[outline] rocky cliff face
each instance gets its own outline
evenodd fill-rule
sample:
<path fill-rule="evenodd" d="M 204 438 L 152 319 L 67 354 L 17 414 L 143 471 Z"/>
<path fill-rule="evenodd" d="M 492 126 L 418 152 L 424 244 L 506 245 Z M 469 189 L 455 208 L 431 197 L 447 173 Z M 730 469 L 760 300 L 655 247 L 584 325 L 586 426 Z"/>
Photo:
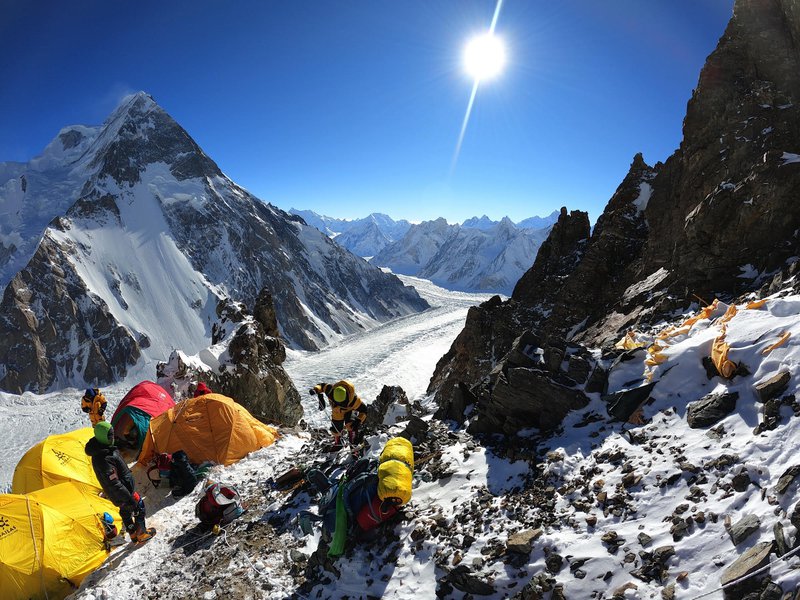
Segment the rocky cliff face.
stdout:
<path fill-rule="evenodd" d="M 264 288 L 257 298 L 251 312 L 236 302 L 222 301 L 217 307 L 218 319 L 212 328 L 211 346 L 192 358 L 179 351 L 173 352 L 168 361 L 157 365 L 158 383 L 167 389 L 172 389 L 175 398 L 189 397 L 199 381 L 203 381 L 214 391 L 233 398 L 258 419 L 288 426 L 295 426 L 303 416 L 303 410 L 299 394 L 282 365 L 286 357 L 285 347 L 279 336 L 276 315 L 271 294 Z"/>
<path fill-rule="evenodd" d="M 687 108 L 681 147 L 663 164 L 648 167 L 639 154 L 600 218 L 593 233 L 570 263 L 549 268 L 550 246 L 560 246 L 565 228 L 554 228 L 532 268 L 520 279 L 510 301 L 471 310 L 464 330 L 437 368 L 429 389 L 437 392 L 442 412 L 452 415 L 463 403 L 458 391 L 476 381 L 467 377 L 490 374 L 489 364 L 499 367 L 506 359 L 499 355 L 525 330 L 532 330 L 545 348 L 561 338 L 591 346 L 604 346 L 616 341 L 627 328 L 656 321 L 701 299 L 710 302 L 714 296 L 729 297 L 758 288 L 799 256 L 800 206 L 796 201 L 800 188 L 800 142 L 800 6 L 795 0 L 738 0 L 732 18 L 715 51 L 709 57 Z M 493 315 L 501 314 L 506 327 L 501 336 Z"/>
<path fill-rule="evenodd" d="M 280 336 L 293 348 L 316 349 L 340 337 L 428 306 L 413 289 L 346 251 L 300 219 L 264 203 L 228 179 L 188 134 L 145 93 L 139 93 L 126 100 L 101 128 L 66 128 L 42 155 L 26 165 L 0 164 L 0 207 L 12 211 L 16 218 L 0 226 L 0 275 L 7 286 L 0 309 L 0 390 L 44 392 L 56 385 L 103 385 L 125 375 L 132 363 L 154 364 L 179 347 L 191 355 L 208 346 L 217 303 L 225 299 L 252 305 L 264 287 L 272 294 Z"/>

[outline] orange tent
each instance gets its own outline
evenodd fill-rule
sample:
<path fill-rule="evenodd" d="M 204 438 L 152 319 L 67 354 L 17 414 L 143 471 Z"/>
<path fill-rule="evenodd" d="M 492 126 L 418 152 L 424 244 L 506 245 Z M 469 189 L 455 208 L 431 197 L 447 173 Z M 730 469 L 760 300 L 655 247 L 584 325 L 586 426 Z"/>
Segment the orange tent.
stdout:
<path fill-rule="evenodd" d="M 277 430 L 256 420 L 247 410 L 232 399 L 220 394 L 207 394 L 196 398 L 185 400 L 151 420 L 138 461 L 141 465 L 147 465 L 157 453 L 170 453 L 180 450 L 185 451 L 190 461 L 196 463 L 211 461 L 225 465 L 232 464 L 257 449 L 271 445 L 278 436 Z"/>

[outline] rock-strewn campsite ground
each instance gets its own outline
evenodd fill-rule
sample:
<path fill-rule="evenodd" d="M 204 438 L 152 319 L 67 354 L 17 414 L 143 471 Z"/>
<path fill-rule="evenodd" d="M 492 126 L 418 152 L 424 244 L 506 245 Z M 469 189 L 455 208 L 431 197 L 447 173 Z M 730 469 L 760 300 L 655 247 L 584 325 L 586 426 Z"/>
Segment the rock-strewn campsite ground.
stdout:
<path fill-rule="evenodd" d="M 708 377 L 702 363 L 720 329 L 725 305 L 669 341 L 664 361 L 652 368 L 645 365 L 646 350 L 635 352 L 611 371 L 609 392 L 641 385 L 652 370 L 652 401 L 644 406 L 645 425 L 623 427 L 608 420 L 605 403 L 595 394 L 589 406 L 568 416 L 561 431 L 547 439 L 528 438 L 528 444 L 492 447 L 425 415 L 428 430 L 416 447 L 418 462 L 413 498 L 398 521 L 373 541 L 356 545 L 335 561 L 320 560 L 318 534 L 303 537 L 294 518 L 299 510 L 315 507 L 314 497 L 301 490 L 292 494 L 269 489 L 267 480 L 294 465 L 318 461 L 316 433 L 288 430 L 277 443 L 226 469 L 217 466 L 211 478 L 236 484 L 249 503 L 249 511 L 218 536 L 204 537 L 196 528 L 192 510 L 201 490 L 176 502 L 151 490 L 147 501 L 158 507 L 151 518 L 160 535 L 142 548 L 117 550 L 106 565 L 85 581 L 77 598 L 157 597 L 348 598 L 513 597 L 593 598 L 722 597 L 720 577 L 744 553 L 789 552 L 785 561 L 770 553 L 772 581 L 758 584 L 771 599 L 800 585 L 800 560 L 790 553 L 796 535 L 798 483 L 793 480 L 798 441 L 794 373 L 800 358 L 800 296 L 772 297 L 759 309 L 741 309 L 726 325 L 731 361 L 745 365 L 750 374 L 727 379 Z M 692 403 L 738 393 L 734 409 L 697 428 L 690 428 L 686 414 L 699 415 Z M 763 403 L 756 385 L 784 372 L 789 374 L 787 385 L 772 390 L 776 397 Z M 378 454 L 388 436 L 402 432 L 405 422 L 370 438 L 369 454 Z M 781 346 L 768 350 L 786 331 L 790 334 Z M 652 332 L 636 336 L 642 342 L 653 341 Z"/>

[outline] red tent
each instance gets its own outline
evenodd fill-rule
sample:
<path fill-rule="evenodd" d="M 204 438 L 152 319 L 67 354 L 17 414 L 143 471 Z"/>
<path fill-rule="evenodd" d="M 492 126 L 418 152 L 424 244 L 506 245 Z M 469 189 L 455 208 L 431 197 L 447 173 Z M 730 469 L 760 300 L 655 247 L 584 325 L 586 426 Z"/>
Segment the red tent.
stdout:
<path fill-rule="evenodd" d="M 116 437 L 119 441 L 126 442 L 131 446 L 141 448 L 151 418 L 160 415 L 176 404 L 168 392 L 162 386 L 150 381 L 143 381 L 132 388 L 121 401 L 112 417 L 111 422 L 114 427 Z"/>

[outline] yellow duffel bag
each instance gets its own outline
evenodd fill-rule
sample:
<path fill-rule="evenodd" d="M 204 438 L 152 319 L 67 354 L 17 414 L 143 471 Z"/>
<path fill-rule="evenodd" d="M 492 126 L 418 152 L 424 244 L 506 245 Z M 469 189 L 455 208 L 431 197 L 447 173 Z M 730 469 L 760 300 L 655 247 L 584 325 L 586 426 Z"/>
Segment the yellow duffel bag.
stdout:
<path fill-rule="evenodd" d="M 410 500 L 412 493 L 412 484 L 414 464 L 413 448 L 409 440 L 399 437 L 391 439 L 387 442 L 380 456 L 378 472 L 378 495 L 381 500 L 389 498 L 396 498 L 400 500 L 400 504 L 405 504 Z"/>

